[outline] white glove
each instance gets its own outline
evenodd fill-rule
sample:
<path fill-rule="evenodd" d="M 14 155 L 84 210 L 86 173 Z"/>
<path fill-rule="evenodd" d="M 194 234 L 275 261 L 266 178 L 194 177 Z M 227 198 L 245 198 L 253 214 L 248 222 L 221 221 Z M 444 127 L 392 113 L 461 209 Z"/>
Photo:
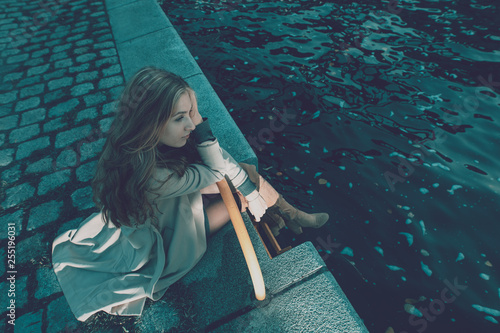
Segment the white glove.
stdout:
<path fill-rule="evenodd" d="M 245 198 L 247 199 L 248 203 L 248 208 L 251 213 L 254 217 L 257 222 L 260 222 L 260 218 L 264 215 L 268 207 L 265 201 L 257 190 L 255 190 L 247 196 Z"/>

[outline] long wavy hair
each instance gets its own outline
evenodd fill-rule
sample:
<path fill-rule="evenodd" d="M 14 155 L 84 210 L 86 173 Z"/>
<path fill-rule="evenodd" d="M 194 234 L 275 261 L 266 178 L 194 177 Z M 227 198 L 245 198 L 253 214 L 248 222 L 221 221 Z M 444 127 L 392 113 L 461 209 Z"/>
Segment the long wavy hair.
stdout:
<path fill-rule="evenodd" d="M 197 161 L 199 157 L 191 140 L 182 148 L 171 148 L 160 143 L 160 135 L 171 115 L 173 109 L 183 94 L 187 92 L 194 98 L 194 93 L 189 86 L 181 77 L 167 71 L 152 67 L 146 67 L 137 72 L 126 85 L 117 104 L 116 114 L 108 134 L 107 139 L 100 157 L 92 184 L 94 203 L 101 209 L 104 219 L 107 223 L 112 222 L 117 228 L 123 225 L 130 226 L 143 224 L 148 217 L 157 222 L 155 215 L 155 204 L 148 193 L 157 194 L 154 189 L 149 187 L 149 181 L 154 175 L 155 167 L 167 167 L 182 177 L 189 164 Z"/>

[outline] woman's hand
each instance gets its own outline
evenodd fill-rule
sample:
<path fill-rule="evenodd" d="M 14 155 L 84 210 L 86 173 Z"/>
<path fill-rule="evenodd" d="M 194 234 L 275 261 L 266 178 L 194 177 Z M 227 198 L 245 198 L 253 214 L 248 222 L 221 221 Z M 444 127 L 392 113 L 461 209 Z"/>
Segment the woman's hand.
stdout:
<path fill-rule="evenodd" d="M 260 222 L 261 217 L 264 215 L 268 207 L 265 201 L 256 189 L 254 191 L 244 198 L 246 198 L 248 202 L 248 208 L 251 213 L 254 217 L 257 222 Z"/>
<path fill-rule="evenodd" d="M 203 122 L 203 120 L 198 110 L 197 101 L 196 96 L 194 91 L 190 90 L 189 93 L 190 99 L 192 104 L 192 108 L 189 114 L 192 120 L 194 125 L 196 126 Z"/>

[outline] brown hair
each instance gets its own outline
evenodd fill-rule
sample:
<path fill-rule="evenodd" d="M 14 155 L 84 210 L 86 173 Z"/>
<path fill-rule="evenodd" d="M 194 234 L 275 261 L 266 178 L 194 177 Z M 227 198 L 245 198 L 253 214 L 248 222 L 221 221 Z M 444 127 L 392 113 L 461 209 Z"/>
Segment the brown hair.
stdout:
<path fill-rule="evenodd" d="M 181 77 L 169 72 L 153 67 L 146 67 L 137 72 L 127 84 L 118 102 L 115 116 L 97 166 L 96 174 L 92 182 L 93 199 L 99 209 L 101 208 L 105 222 L 111 222 L 117 227 L 123 225 L 130 226 L 144 223 L 147 218 L 156 220 L 153 207 L 155 203 L 148 200 L 148 193 L 156 193 L 148 185 L 156 167 L 168 167 L 180 176 L 183 175 L 188 165 L 196 159 L 193 145 L 190 141 L 182 148 L 165 148 L 160 146 L 160 135 L 181 95 L 187 92 L 194 96 L 194 92 Z"/>

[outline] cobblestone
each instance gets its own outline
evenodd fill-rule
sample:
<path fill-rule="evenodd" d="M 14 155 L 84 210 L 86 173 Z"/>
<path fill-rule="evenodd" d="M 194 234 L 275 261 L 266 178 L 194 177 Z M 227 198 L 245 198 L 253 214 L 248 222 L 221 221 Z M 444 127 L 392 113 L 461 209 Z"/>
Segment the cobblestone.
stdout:
<path fill-rule="evenodd" d="M 53 52 L 55 53 L 65 51 L 71 48 L 72 47 L 72 43 L 67 43 L 67 44 L 56 46 L 53 48 Z"/>
<path fill-rule="evenodd" d="M 79 85 L 72 87 L 71 89 L 71 93 L 73 97 L 84 95 L 94 89 L 94 85 L 91 83 L 84 83 Z"/>
<path fill-rule="evenodd" d="M 31 259 L 37 259 L 42 257 L 47 254 L 50 247 L 47 242 L 43 241 L 44 235 L 43 233 L 38 233 L 24 240 L 17 244 L 17 249 L 16 253 L 19 253 L 16 257 L 16 261 L 20 264 L 24 264 L 30 262 Z M 30 330 L 26 332 L 31 332 Z"/>
<path fill-rule="evenodd" d="M 54 90 L 58 89 L 72 85 L 73 81 L 73 78 L 71 77 L 62 77 L 64 78 L 57 79 L 49 82 L 48 85 L 49 90 Z"/>
<path fill-rule="evenodd" d="M 15 324 L 15 332 L 26 332 L 35 333 L 42 332 L 42 324 L 43 310 L 41 309 L 36 312 L 31 312 L 27 313 L 16 319 Z"/>
<path fill-rule="evenodd" d="M 69 58 L 63 60 L 61 60 L 54 63 L 54 68 L 58 69 L 63 68 L 69 67 L 73 65 L 73 60 Z"/>
<path fill-rule="evenodd" d="M 26 86 L 32 85 L 40 82 L 41 81 L 41 77 L 38 75 L 36 76 L 30 77 L 22 80 L 20 81 L 19 82 L 16 87 L 19 88 Z"/>
<path fill-rule="evenodd" d="M 2 94 L 0 94 L 0 104 L 7 104 L 11 102 L 16 100 L 17 96 L 17 91 L 13 91 Z"/>
<path fill-rule="evenodd" d="M 97 79 L 98 75 L 98 73 L 97 71 L 93 71 L 91 72 L 87 72 L 81 73 L 77 75 L 76 80 L 77 83 L 81 83 L 87 81 L 91 81 Z"/>
<path fill-rule="evenodd" d="M 56 106 L 50 109 L 48 114 L 50 118 L 58 117 L 63 115 L 66 113 L 73 111 L 79 104 L 80 103 L 78 99 L 74 98 L 73 99 L 60 103 Z"/>
<path fill-rule="evenodd" d="M 13 130 L 11 132 L 9 136 L 9 142 L 12 143 L 17 143 L 22 142 L 28 140 L 32 138 L 40 133 L 40 129 L 38 124 L 33 124 L 35 125 L 32 125 Z"/>
<path fill-rule="evenodd" d="M 76 58 L 76 62 L 83 63 L 85 63 L 93 60 L 98 56 L 94 53 L 89 53 L 81 55 Z"/>
<path fill-rule="evenodd" d="M 70 148 L 68 147 L 60 153 L 56 161 L 57 168 L 58 170 L 62 169 L 66 169 L 66 168 L 75 166 L 77 163 L 78 158 L 76 152 Z"/>
<path fill-rule="evenodd" d="M 116 49 L 112 48 L 114 49 L 110 49 L 102 50 L 101 49 L 100 54 L 103 58 L 104 57 L 114 56 L 117 55 Z"/>
<path fill-rule="evenodd" d="M 80 150 L 80 159 L 82 162 L 95 157 L 99 155 L 105 143 L 106 139 L 107 138 L 100 138 L 100 139 L 90 142 L 86 142 L 81 145 Z"/>
<path fill-rule="evenodd" d="M 57 100 L 64 98 L 66 95 L 63 90 L 58 90 L 48 93 L 46 93 L 44 97 L 44 102 L 47 104 L 51 103 Z"/>
<path fill-rule="evenodd" d="M 90 48 L 86 46 L 84 47 L 80 47 L 76 49 L 73 50 L 74 53 L 77 54 L 81 55 L 87 53 L 88 53 L 89 49 Z"/>
<path fill-rule="evenodd" d="M 61 117 L 52 120 L 44 124 L 43 131 L 45 132 L 49 132 L 57 130 L 62 128 L 66 126 L 67 124 L 64 122 L 63 122 Z"/>
<path fill-rule="evenodd" d="M 29 60 L 24 63 L 24 65 L 28 67 L 32 67 L 40 65 L 44 63 L 44 59 L 42 58 L 36 58 Z"/>
<path fill-rule="evenodd" d="M 83 64 L 78 66 L 76 66 L 69 68 L 69 72 L 72 73 L 81 72 L 85 71 L 89 69 L 90 66 L 87 62 L 87 64 Z"/>
<path fill-rule="evenodd" d="M 83 33 L 79 33 L 81 34 L 78 34 L 68 38 L 67 39 L 68 42 L 76 41 L 82 38 L 82 36 L 83 38 L 85 34 Z"/>
<path fill-rule="evenodd" d="M 36 95 L 43 93 L 44 89 L 44 84 L 39 84 L 32 86 L 21 89 L 20 96 L 20 98 L 23 98 Z"/>
<path fill-rule="evenodd" d="M 25 158 L 29 156 L 34 152 L 48 147 L 50 145 L 50 141 L 48 137 L 40 137 L 42 138 L 38 138 L 31 141 L 25 142 L 19 145 L 17 151 L 16 155 L 16 159 L 19 160 Z"/>
<path fill-rule="evenodd" d="M 88 187 L 77 189 L 71 196 L 73 204 L 73 206 L 81 210 L 87 209 L 91 208 L 95 206 L 92 200 L 92 189 L 90 186 L 86 186 Z"/>
<path fill-rule="evenodd" d="M 82 165 L 76 169 L 76 175 L 78 180 L 82 182 L 87 182 L 93 179 L 95 172 L 97 164 L 97 161 L 93 161 Z"/>
<path fill-rule="evenodd" d="M 7 130 L 14 128 L 18 125 L 17 124 L 19 116 L 17 115 L 12 115 L 6 117 L 0 118 L 0 131 Z"/>
<path fill-rule="evenodd" d="M 114 118 L 115 117 L 107 117 L 109 118 L 105 118 L 99 121 L 99 125 L 100 125 L 101 132 L 105 133 L 108 132 L 108 131 L 111 126 L 112 122 Z"/>
<path fill-rule="evenodd" d="M 82 121 L 82 120 L 89 119 L 93 119 L 97 117 L 98 115 L 96 108 L 88 108 L 78 113 L 75 122 L 78 123 Z"/>
<path fill-rule="evenodd" d="M 29 54 L 20 54 L 22 55 L 17 55 L 9 57 L 6 62 L 8 64 L 13 64 L 19 62 L 25 61 L 29 58 Z"/>
<path fill-rule="evenodd" d="M 42 204 L 32 209 L 30 215 L 28 222 L 27 230 L 32 230 L 57 220 L 59 216 L 60 211 L 63 204 L 63 202 L 59 202 L 54 200 L 49 202 Z"/>
<path fill-rule="evenodd" d="M 20 165 L 19 164 L 14 167 L 6 170 L 3 172 L 2 173 L 1 179 L 4 181 L 13 183 L 18 181 L 20 179 L 21 173 L 20 169 Z"/>
<path fill-rule="evenodd" d="M 29 165 L 28 166 L 25 171 L 27 173 L 44 173 L 50 171 L 52 168 L 52 159 L 50 158 L 44 158 L 42 159 Z"/>
<path fill-rule="evenodd" d="M 16 293 L 16 307 L 21 308 L 22 308 L 27 304 L 28 300 L 28 290 L 27 288 L 28 276 L 22 276 L 16 280 L 16 286 L 18 291 Z"/>
<path fill-rule="evenodd" d="M 84 40 L 80 40 L 75 43 L 75 45 L 79 46 L 83 46 L 88 45 L 93 43 L 93 40 L 91 39 L 82 39 Z"/>
<path fill-rule="evenodd" d="M 102 115 L 114 114 L 115 110 L 116 102 L 109 102 L 111 103 L 104 104 L 102 107 Z"/>
<path fill-rule="evenodd" d="M 100 80 L 98 85 L 99 89 L 108 89 L 122 84 L 123 83 L 123 79 L 121 76 L 117 75 L 118 76 L 114 76 L 106 78 Z"/>
<path fill-rule="evenodd" d="M 62 296 L 53 301 L 48 305 L 47 310 L 47 318 L 49 323 L 47 328 L 47 332 L 80 332 L 78 328 L 80 324 L 72 313 L 66 300 L 64 296 Z"/>
<path fill-rule="evenodd" d="M 16 104 L 15 111 L 17 112 L 35 108 L 39 106 L 40 102 L 40 98 L 38 97 L 31 97 L 31 98 L 20 101 Z"/>
<path fill-rule="evenodd" d="M 35 294 L 35 298 L 42 299 L 51 295 L 58 292 L 62 291 L 60 286 L 57 280 L 57 278 L 54 272 L 51 268 L 43 267 L 38 269 L 36 273 L 36 277 L 38 282 L 38 286 Z"/>
<path fill-rule="evenodd" d="M 14 149 L 4 149 L 0 151 L 0 166 L 6 166 L 10 164 L 13 160 Z"/>
<path fill-rule="evenodd" d="M 15 223 L 15 235 L 18 236 L 22 230 L 23 210 L 24 209 L 20 209 L 15 212 L 11 214 L 6 214 L 2 216 L 0 216 L 0 221 L 2 226 L 6 226 L 10 223 Z M 1 228 L 0 231 L 0 240 L 6 239 L 8 236 L 7 232 L 7 228 Z"/>
<path fill-rule="evenodd" d="M 33 52 L 32 57 L 33 58 L 37 58 L 47 54 L 51 51 L 50 50 L 49 48 L 45 48 L 45 49 Z"/>
<path fill-rule="evenodd" d="M 69 146 L 73 143 L 84 138 L 90 134 L 91 128 L 90 124 L 75 128 L 73 128 L 64 132 L 59 133 L 56 135 L 55 148 L 61 148 Z"/>
<path fill-rule="evenodd" d="M 23 184 L 9 188 L 5 191 L 6 195 L 6 199 L 1 206 L 5 209 L 13 207 L 27 200 L 33 196 L 36 190 L 28 183 Z"/>
<path fill-rule="evenodd" d="M 118 64 L 114 65 L 113 65 L 108 68 L 102 70 L 104 76 L 108 76 L 115 75 L 121 73 L 121 66 Z"/>
<path fill-rule="evenodd" d="M 38 190 L 37 195 L 43 195 L 61 186 L 65 183 L 69 181 L 71 173 L 71 169 L 66 169 L 64 170 L 58 171 L 46 176 L 42 177 L 40 182 L 38 186 Z"/>
<path fill-rule="evenodd" d="M 66 51 L 64 51 L 57 53 L 53 54 L 50 58 L 50 62 L 54 62 L 63 59 L 68 58 L 68 55 Z"/>
<path fill-rule="evenodd" d="M 20 126 L 23 126 L 42 121 L 45 119 L 46 111 L 44 108 L 40 108 L 33 110 L 24 112 L 22 115 Z"/>
<path fill-rule="evenodd" d="M 66 70 L 64 69 L 58 69 L 58 70 L 45 74 L 44 75 L 44 80 L 46 81 L 62 77 L 65 74 Z"/>
<path fill-rule="evenodd" d="M 4 82 L 14 81 L 18 80 L 22 77 L 23 73 L 19 72 L 13 72 L 15 73 L 10 73 L 5 75 L 3 81 Z"/>
<path fill-rule="evenodd" d="M 97 67 L 100 67 L 106 64 L 118 64 L 119 62 L 117 57 L 108 57 L 110 58 L 106 58 L 98 60 L 95 63 Z"/>
<path fill-rule="evenodd" d="M 93 106 L 105 102 L 107 98 L 106 95 L 101 92 L 98 92 L 98 93 L 85 96 L 84 95 L 84 100 L 86 104 L 87 107 Z"/>

